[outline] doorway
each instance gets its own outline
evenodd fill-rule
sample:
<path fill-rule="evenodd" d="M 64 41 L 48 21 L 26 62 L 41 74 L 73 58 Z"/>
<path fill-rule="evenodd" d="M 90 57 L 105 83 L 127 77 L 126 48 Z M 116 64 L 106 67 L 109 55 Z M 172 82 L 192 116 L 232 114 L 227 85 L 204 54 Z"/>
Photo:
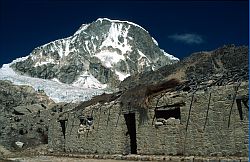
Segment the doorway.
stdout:
<path fill-rule="evenodd" d="M 130 144 L 131 154 L 137 154 L 137 149 L 136 134 L 136 128 L 135 113 L 130 113 L 128 114 L 124 114 L 125 119 L 128 131 L 126 134 L 127 135 L 131 136 L 130 137 Z"/>
<path fill-rule="evenodd" d="M 59 120 L 62 130 L 61 131 L 63 135 L 63 136 L 65 140 L 66 132 L 66 122 L 69 120 L 66 119 L 64 120 Z"/>

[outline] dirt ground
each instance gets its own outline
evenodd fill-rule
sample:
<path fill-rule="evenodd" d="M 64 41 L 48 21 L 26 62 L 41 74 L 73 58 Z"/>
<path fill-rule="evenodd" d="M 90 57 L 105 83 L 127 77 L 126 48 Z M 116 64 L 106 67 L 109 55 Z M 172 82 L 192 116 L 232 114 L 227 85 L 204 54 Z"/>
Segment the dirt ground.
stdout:
<path fill-rule="evenodd" d="M 137 162 L 134 160 L 141 161 L 150 161 L 154 162 L 165 161 L 177 162 L 184 161 L 198 161 L 202 162 L 213 161 L 219 161 L 236 162 L 234 161 L 248 162 L 249 157 L 205 157 L 183 156 L 171 156 L 149 155 L 95 155 L 72 154 L 65 154 L 49 153 L 48 155 L 48 146 L 46 145 L 40 145 L 42 146 L 12 152 L 8 150 L 0 145 L 0 162 Z M 119 159 L 124 159 L 122 160 Z"/>
<path fill-rule="evenodd" d="M 62 157 L 45 156 L 39 156 L 35 157 L 30 157 L 14 158 L 13 158 L 8 159 L 14 162 L 35 162 L 33 161 L 38 162 L 136 162 L 134 161 L 119 160 L 103 159 L 86 159 L 78 158 Z M 0 161 L 1 162 L 1 159 Z"/>

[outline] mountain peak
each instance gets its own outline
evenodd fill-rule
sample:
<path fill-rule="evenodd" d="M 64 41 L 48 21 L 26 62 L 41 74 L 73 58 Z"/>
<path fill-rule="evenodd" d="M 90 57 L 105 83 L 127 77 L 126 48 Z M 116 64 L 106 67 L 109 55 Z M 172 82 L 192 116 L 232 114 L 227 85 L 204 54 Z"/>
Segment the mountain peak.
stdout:
<path fill-rule="evenodd" d="M 148 32 L 148 31 L 139 25 L 135 23 L 129 21 L 119 20 L 114 20 L 107 18 L 99 18 L 95 21 L 101 21 L 101 22 L 106 20 L 107 21 L 114 23 L 123 23 L 138 27 L 142 29 L 147 32 Z"/>
<path fill-rule="evenodd" d="M 81 71 L 86 71 L 94 64 L 106 69 L 111 76 L 111 73 L 118 78 L 125 78 L 116 74 L 124 74 L 125 77 L 135 73 L 139 73 L 144 71 L 155 70 L 165 65 L 178 61 L 178 58 L 174 57 L 158 47 L 158 43 L 145 29 L 138 25 L 129 21 L 113 20 L 106 18 L 99 18 L 95 21 L 88 24 L 84 24 L 76 31 L 74 35 L 67 38 L 56 40 L 35 49 L 31 53 L 28 60 L 30 68 L 40 68 L 43 66 L 54 68 L 53 72 L 50 71 L 51 76 L 33 74 L 32 71 L 30 75 L 36 77 L 46 78 L 51 79 L 56 78 L 65 83 L 72 83 L 81 75 Z M 68 65 L 72 66 L 76 66 L 77 71 L 73 78 L 69 79 L 65 73 L 63 76 L 58 75 L 62 69 L 67 68 Z M 27 70 L 14 65 L 15 70 L 23 72 L 27 74 Z M 101 83 L 106 84 L 109 82 L 106 75 L 106 77 L 102 79 L 98 79 Z M 99 74 L 95 72 L 92 72 L 94 77 L 97 77 Z M 21 62 L 27 62 L 26 60 Z"/>
<path fill-rule="evenodd" d="M 157 42 L 145 29 L 138 25 L 129 21 L 113 20 L 106 18 L 100 18 L 91 23 L 82 25 L 72 36 L 50 42 L 42 46 L 36 48 L 24 59 L 15 62 L 9 65 L 11 67 L 17 72 L 31 77 L 38 78 L 47 79 L 61 83 L 65 83 L 71 86 L 98 89 L 110 88 L 113 89 L 123 80 L 128 76 L 147 71 L 156 70 L 165 65 L 172 64 L 180 60 L 179 59 L 165 52 L 164 50 L 160 49 Z"/>
<path fill-rule="evenodd" d="M 82 24 L 81 27 L 73 34 L 75 35 L 79 34 L 83 32 L 92 24 L 100 23 L 99 24 L 100 26 L 105 25 L 106 25 L 107 22 L 110 24 L 114 23 L 115 24 L 122 24 L 132 26 L 137 27 L 143 30 L 148 33 L 149 33 L 148 31 L 139 25 L 135 23 L 129 21 L 119 20 L 114 20 L 107 18 L 98 18 L 98 19 L 91 23 L 87 24 Z M 105 22 L 106 22 L 106 23 L 102 23 Z"/>

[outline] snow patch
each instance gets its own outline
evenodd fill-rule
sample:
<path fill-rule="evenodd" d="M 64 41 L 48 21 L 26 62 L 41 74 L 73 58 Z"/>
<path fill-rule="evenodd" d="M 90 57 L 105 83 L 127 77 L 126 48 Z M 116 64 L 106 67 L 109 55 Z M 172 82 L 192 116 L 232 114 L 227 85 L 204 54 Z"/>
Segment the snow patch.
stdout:
<path fill-rule="evenodd" d="M 159 46 L 157 41 L 152 37 L 153 42 L 158 46 Z"/>
<path fill-rule="evenodd" d="M 56 46 L 55 44 L 55 46 L 57 50 L 60 57 L 61 58 L 63 58 L 64 51 L 63 50 L 63 46 L 62 48 L 63 44 L 60 44 L 62 43 L 58 41 L 59 45 Z"/>
<path fill-rule="evenodd" d="M 125 60 L 125 57 L 124 56 L 119 54 L 115 51 L 114 52 L 106 51 L 102 51 L 94 55 L 96 57 L 100 59 L 105 67 L 109 68 L 113 67 L 113 65 L 117 63 L 121 60 Z"/>
<path fill-rule="evenodd" d="M 137 60 L 139 60 L 139 64 L 142 66 L 147 65 L 145 66 L 149 66 L 149 63 L 151 63 L 150 59 L 148 59 L 148 57 L 139 50 L 137 50 L 140 55 L 140 58 Z"/>
<path fill-rule="evenodd" d="M 140 55 L 140 58 L 138 59 L 145 58 L 150 62 L 150 61 L 146 55 L 144 54 L 139 50 L 137 50 Z"/>
<path fill-rule="evenodd" d="M 122 54 L 126 54 L 124 53 L 132 51 L 131 48 L 131 47 L 128 43 L 127 37 L 130 26 L 126 27 L 122 24 L 112 23 L 110 28 L 108 34 L 107 38 L 103 41 L 101 47 L 100 45 L 100 49 L 104 47 L 113 46 L 111 47 L 116 48 L 120 50 L 121 50 Z M 117 38 L 123 39 L 123 41 L 121 41 Z"/>
<path fill-rule="evenodd" d="M 95 77 L 87 72 L 84 72 L 84 73 L 80 75 L 78 79 L 75 81 L 74 81 L 72 85 L 78 87 L 87 88 L 102 89 L 106 88 L 108 86 L 105 84 L 103 84 L 98 81 Z"/>
<path fill-rule="evenodd" d="M 178 58 L 173 56 L 173 55 L 167 53 L 163 50 L 161 48 L 161 50 L 164 54 L 166 56 L 170 58 L 170 60 L 174 60 L 179 61 L 179 59 Z"/>
<path fill-rule="evenodd" d="M 79 34 L 83 32 L 85 33 L 87 33 L 83 31 L 85 30 L 91 25 L 89 24 L 82 24 L 82 26 L 73 34 L 75 35 Z"/>
<path fill-rule="evenodd" d="M 120 72 L 116 70 L 115 69 L 115 74 L 118 76 L 120 81 L 122 81 L 126 78 L 130 76 L 131 75 L 123 72 Z"/>
<path fill-rule="evenodd" d="M 97 21 L 101 21 L 101 24 L 103 20 L 105 20 L 116 23 L 127 23 L 134 26 L 138 27 L 142 29 L 148 33 L 148 31 L 144 29 L 144 28 L 139 25 L 132 22 L 126 21 L 117 20 L 113 20 L 106 18 L 98 18 Z"/>
<path fill-rule="evenodd" d="M 9 65 L 19 62 L 24 61 L 27 59 L 28 59 L 29 56 L 24 56 L 26 57 L 21 57 L 16 59 L 12 61 Z M 4 66 L 5 65 L 6 67 L 6 64 L 2 65 Z"/>
<path fill-rule="evenodd" d="M 91 53 L 91 52 L 88 46 L 89 42 L 90 41 L 84 41 L 86 49 L 87 50 L 90 55 Z"/>
<path fill-rule="evenodd" d="M 71 42 L 75 42 L 78 37 L 74 35 L 71 40 Z"/>
<path fill-rule="evenodd" d="M 41 61 L 41 60 L 37 62 L 36 63 L 34 66 L 34 67 L 41 66 L 45 64 L 46 64 L 50 63 L 55 64 L 55 63 L 54 59 L 48 58 L 47 57 L 45 61 Z"/>
<path fill-rule="evenodd" d="M 71 41 L 67 40 L 64 42 L 65 46 L 64 56 L 67 56 L 68 55 L 70 51 L 69 50 L 70 42 Z"/>

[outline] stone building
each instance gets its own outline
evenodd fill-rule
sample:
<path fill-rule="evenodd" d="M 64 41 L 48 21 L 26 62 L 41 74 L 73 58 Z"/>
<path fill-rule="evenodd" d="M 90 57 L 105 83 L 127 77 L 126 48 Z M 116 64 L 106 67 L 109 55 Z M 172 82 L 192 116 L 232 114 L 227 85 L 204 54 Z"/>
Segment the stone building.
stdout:
<path fill-rule="evenodd" d="M 147 109 L 135 107 L 125 108 L 122 105 L 121 96 L 110 102 L 98 102 L 83 108 L 80 106 L 76 108 L 58 115 L 58 117 L 52 119 L 49 126 L 49 147 L 58 151 L 87 153 L 98 154 L 146 154 L 169 155 L 191 155 L 214 156 L 248 156 L 248 128 L 249 124 L 248 115 L 248 82 L 234 83 L 223 86 L 213 86 L 206 89 L 202 89 L 191 93 L 184 91 L 165 91 L 155 95 L 148 101 Z"/>

